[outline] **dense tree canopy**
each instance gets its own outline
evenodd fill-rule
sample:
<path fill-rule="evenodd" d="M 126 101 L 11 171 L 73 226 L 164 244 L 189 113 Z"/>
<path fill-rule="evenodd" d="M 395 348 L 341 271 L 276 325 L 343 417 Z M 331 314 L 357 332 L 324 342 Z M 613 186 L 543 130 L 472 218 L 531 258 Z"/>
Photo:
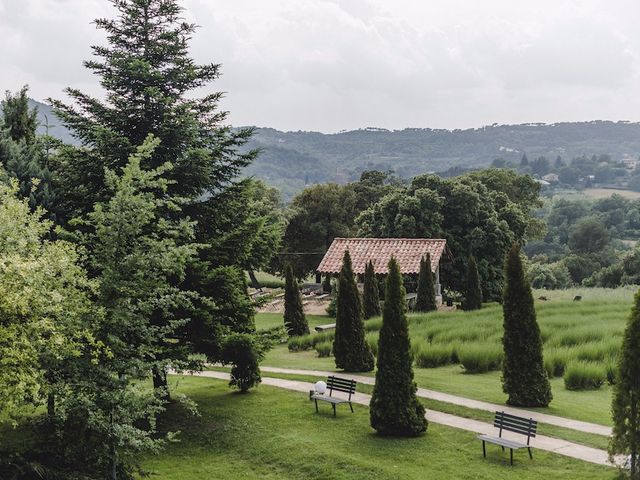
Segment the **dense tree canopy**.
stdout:
<path fill-rule="evenodd" d="M 485 171 L 447 179 L 432 175 L 422 175 L 414 178 L 410 185 L 404 189 L 390 193 L 360 215 L 356 222 L 361 236 L 427 238 L 445 238 L 453 260 L 442 264 L 442 282 L 446 287 L 463 293 L 468 255 L 476 256 L 485 299 L 496 300 L 502 296 L 502 260 L 513 241 L 519 241 L 540 231 L 539 221 L 531 217 L 533 209 L 539 205 L 538 197 L 539 185 L 529 177 L 521 176 L 509 171 L 490 169 Z"/>

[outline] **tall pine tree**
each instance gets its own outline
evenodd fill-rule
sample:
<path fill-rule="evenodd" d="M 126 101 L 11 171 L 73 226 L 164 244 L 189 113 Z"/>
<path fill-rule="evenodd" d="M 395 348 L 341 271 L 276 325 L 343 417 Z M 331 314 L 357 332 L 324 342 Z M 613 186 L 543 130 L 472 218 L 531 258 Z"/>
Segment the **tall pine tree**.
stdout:
<path fill-rule="evenodd" d="M 358 372 L 372 371 L 374 367 L 374 357 L 368 344 L 365 340 L 365 335 L 361 300 L 355 280 L 349 251 L 345 251 L 343 262 L 338 281 L 337 304 L 335 335 L 333 345 L 336 367 L 347 371 Z"/>
<path fill-rule="evenodd" d="M 387 279 L 382 328 L 379 335 L 376 380 L 370 403 L 370 424 L 380 435 L 399 436 L 416 436 L 427 430 L 428 423 L 425 417 L 425 409 L 416 396 L 417 389 L 414 378 L 406 311 L 405 291 L 399 266 L 393 257 L 389 263 L 389 273 Z"/>
<path fill-rule="evenodd" d="M 520 254 L 520 246 L 514 243 L 507 257 L 505 269 L 505 287 L 503 305 L 504 325 L 503 344 L 504 350 L 503 375 L 502 379 L 504 392 L 508 394 L 507 404 L 515 406 L 534 407 L 546 407 L 552 399 L 551 389 L 543 361 L 542 341 L 536 315 L 531 288 L 525 277 Z"/>
<path fill-rule="evenodd" d="M 379 316 L 381 312 L 378 285 L 378 280 L 376 277 L 373 264 L 370 260 L 366 266 L 365 270 L 364 281 L 363 304 L 364 314 L 364 319 L 368 319 L 375 316 Z"/>
<path fill-rule="evenodd" d="M 611 457 L 617 454 L 625 454 L 630 455 L 629 469 L 630 479 L 635 480 L 640 479 L 640 345 L 640 290 L 635 295 L 633 308 L 625 330 L 612 403 L 612 408 L 614 427 L 609 449 Z"/>
<path fill-rule="evenodd" d="M 482 308 L 482 295 L 478 270 L 476 261 L 473 256 L 469 256 L 468 260 L 467 269 L 465 291 L 465 295 L 464 310 L 476 310 Z"/>
<path fill-rule="evenodd" d="M 285 289 L 284 312 L 284 324 L 288 334 L 291 336 L 295 336 L 309 334 L 309 327 L 303 309 L 302 301 L 298 284 L 294 276 L 293 270 L 292 266 L 288 264 L 285 269 Z"/>
<path fill-rule="evenodd" d="M 196 221 L 196 241 L 203 246 L 198 253 L 199 258 L 188 265 L 186 278 L 174 286 L 180 289 L 197 292 L 202 301 L 196 302 L 193 309 L 159 316 L 153 320 L 160 328 L 169 324 L 172 316 L 189 317 L 190 321 L 158 355 L 164 364 L 193 367 L 190 354 L 195 349 L 214 361 L 220 359 L 222 336 L 232 331 L 252 331 L 254 315 L 243 310 L 220 312 L 217 306 L 247 295 L 236 280 L 241 273 L 237 267 L 244 259 L 253 242 L 245 227 L 246 217 L 241 197 L 248 184 L 235 182 L 242 168 L 251 162 L 257 151 L 240 150 L 252 133 L 251 129 L 233 130 L 224 124 L 228 113 L 217 109 L 222 93 L 213 93 L 198 97 L 197 92 L 218 78 L 221 66 L 214 64 L 199 65 L 189 55 L 189 44 L 197 26 L 182 19 L 182 9 L 177 0 L 110 0 L 117 12 L 116 19 L 96 19 L 96 26 L 106 32 L 107 44 L 93 47 L 94 59 L 85 62 L 85 66 L 97 75 L 105 92 L 104 101 L 72 88 L 65 89 L 74 104 L 51 100 L 57 114 L 82 144 L 81 148 L 65 147 L 55 159 L 55 189 L 65 200 L 60 210 L 60 222 L 67 226 L 72 218 L 81 217 L 91 210 L 94 203 L 108 201 L 112 194 L 106 187 L 103 175 L 104 168 L 116 169 L 125 165 L 130 154 L 151 134 L 161 142 L 142 167 L 154 169 L 170 161 L 174 168 L 164 173 L 169 181 L 168 194 L 185 198 L 187 202 L 179 215 Z M 232 292 L 215 288 L 221 275 L 231 277 L 230 285 L 240 287 Z M 164 371 L 155 371 L 154 385 L 167 388 Z M 166 209 L 162 217 L 172 220 L 178 213 Z"/>
<path fill-rule="evenodd" d="M 415 307 L 416 311 L 425 312 L 437 310 L 437 306 L 436 302 L 433 275 L 431 268 L 430 254 L 428 252 L 426 256 L 421 258 L 419 275 L 417 289 L 416 305 Z"/>

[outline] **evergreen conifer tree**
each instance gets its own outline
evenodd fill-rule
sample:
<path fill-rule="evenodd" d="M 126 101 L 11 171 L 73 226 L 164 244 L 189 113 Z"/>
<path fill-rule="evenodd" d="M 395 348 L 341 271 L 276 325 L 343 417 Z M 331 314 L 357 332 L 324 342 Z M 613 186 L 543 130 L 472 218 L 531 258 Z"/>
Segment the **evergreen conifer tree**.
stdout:
<path fill-rule="evenodd" d="M 428 252 L 426 257 L 421 258 L 419 276 L 418 280 L 416 304 L 415 309 L 420 312 L 425 312 L 437 310 L 434 285 L 433 274 L 431 270 L 431 265 L 430 254 Z"/>
<path fill-rule="evenodd" d="M 482 308 L 482 294 L 476 260 L 473 256 L 469 256 L 468 261 L 467 268 L 464 309 L 467 310 L 476 310 Z"/>
<path fill-rule="evenodd" d="M 298 284 L 294 276 L 292 265 L 288 264 L 285 269 L 285 294 L 284 317 L 284 322 L 287 333 L 291 336 L 295 336 L 309 334 L 309 327 L 303 309 L 302 301 Z"/>
<path fill-rule="evenodd" d="M 372 371 L 374 367 L 374 358 L 370 348 L 365 339 L 362 305 L 353 272 L 349 252 L 345 251 L 343 262 L 338 281 L 336 325 L 333 347 L 336 367 L 347 371 L 358 372 Z"/>
<path fill-rule="evenodd" d="M 364 309 L 364 319 L 368 319 L 381 314 L 379 297 L 378 282 L 375 273 L 374 267 L 371 261 L 369 261 L 366 266 L 365 270 L 364 283 L 363 305 Z"/>
<path fill-rule="evenodd" d="M 640 341 L 640 289 L 635 296 L 633 308 L 624 334 L 613 398 L 612 408 L 614 427 L 609 449 L 611 457 L 617 454 L 630 454 L 629 473 L 631 480 L 640 480 Z"/>
<path fill-rule="evenodd" d="M 506 281 L 503 304 L 504 325 L 503 348 L 504 346 L 503 375 L 502 379 L 504 392 L 508 394 L 507 404 L 515 406 L 534 407 L 543 407 L 548 405 L 552 399 L 551 389 L 543 361 L 542 341 L 534 307 L 533 298 L 530 285 L 525 277 L 520 256 L 520 248 L 518 244 L 513 244 L 506 261 L 505 272 Z"/>
<path fill-rule="evenodd" d="M 169 180 L 167 193 L 186 199 L 181 217 L 196 221 L 196 242 L 207 247 L 199 249 L 197 260 L 189 263 L 186 278 L 174 286 L 180 290 L 196 292 L 201 300 L 188 311 L 170 312 L 153 320 L 160 329 L 169 325 L 173 316 L 189 318 L 173 342 L 164 344 L 158 355 L 158 364 L 197 369 L 191 353 L 203 353 L 211 361 L 218 361 L 224 336 L 234 331 L 244 331 L 253 324 L 253 318 L 241 312 L 224 317 L 218 316 L 217 305 L 227 302 L 226 293 L 213 288 L 212 272 L 225 267 L 239 268 L 250 256 L 256 240 L 247 222 L 259 225 L 258 219 L 246 214 L 246 196 L 241 193 L 251 185 L 238 181 L 240 171 L 256 157 L 258 151 L 241 148 L 252 134 L 252 129 L 233 129 L 225 123 L 227 112 L 219 110 L 220 91 L 197 96 L 197 91 L 208 90 L 220 74 L 220 64 L 197 64 L 188 52 L 197 25 L 185 21 L 183 9 L 177 0 L 109 0 L 117 12 L 115 18 L 97 18 L 95 25 L 106 33 L 107 44 L 93 47 L 94 58 L 84 65 L 96 75 L 105 91 L 104 99 L 95 98 L 74 88 L 65 89 L 73 104 L 50 99 L 56 113 L 82 144 L 79 148 L 70 146 L 60 149 L 51 163 L 57 195 L 64 199 L 58 213 L 60 223 L 70 229 L 82 229 L 69 224 L 70 220 L 86 216 L 95 203 L 107 202 L 112 194 L 106 186 L 103 173 L 105 168 L 116 170 L 126 164 L 129 155 L 151 134 L 161 142 L 145 162 L 144 168 L 156 169 L 169 161 L 175 167 L 164 175 Z M 167 389 L 166 376 L 163 371 L 154 371 L 154 386 Z M 176 212 L 166 210 L 162 215 L 167 220 L 176 219 Z M 238 290 L 233 296 L 247 295 L 245 291 Z"/>
<path fill-rule="evenodd" d="M 412 365 L 405 301 L 405 292 L 399 267 L 396 261 L 393 257 L 389 263 L 389 272 L 386 284 L 386 294 L 383 315 L 383 322 L 379 337 L 376 379 L 370 405 L 370 424 L 380 435 L 401 436 L 416 436 L 427 430 L 428 423 L 425 417 L 425 409 L 416 396 L 416 387 Z"/>

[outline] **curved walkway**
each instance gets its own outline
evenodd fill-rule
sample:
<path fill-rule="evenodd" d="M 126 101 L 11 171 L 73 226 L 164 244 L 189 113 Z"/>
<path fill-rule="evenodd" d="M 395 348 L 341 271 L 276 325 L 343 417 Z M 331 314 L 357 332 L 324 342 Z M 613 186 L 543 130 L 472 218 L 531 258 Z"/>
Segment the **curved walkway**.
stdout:
<path fill-rule="evenodd" d="M 553 452 L 565 456 L 601 465 L 612 466 L 608 459 L 608 455 L 606 451 L 538 434 L 535 439 L 534 447 L 538 449 Z M 430 422 L 481 434 L 490 434 L 495 435 L 495 428 L 491 424 L 431 410 L 427 410 L 426 415 Z M 314 385 L 306 382 L 269 377 L 263 377 L 262 382 L 263 384 L 300 392 L 308 394 Z M 225 380 L 229 380 L 229 374 L 225 372 L 211 371 L 195 372 L 193 375 Z M 353 403 L 369 406 L 371 395 L 356 393 L 352 398 Z M 325 376 L 333 372 L 303 371 L 304 374 Z M 275 373 L 296 373 L 296 370 L 279 369 Z M 260 367 L 264 372 L 277 370 Z M 353 378 L 364 378 L 373 381 L 370 377 L 358 377 Z"/>
<path fill-rule="evenodd" d="M 421 397 L 444 402 L 451 404 L 479 410 L 494 412 L 498 411 L 533 419 L 539 422 L 583 432 L 606 436 L 612 436 L 612 427 L 570 419 L 533 411 L 520 409 L 467 398 L 422 388 L 418 388 L 417 395 Z M 260 366 L 261 371 L 265 372 L 304 375 L 317 376 L 321 378 L 330 375 L 336 375 L 337 372 L 320 371 L 316 370 L 290 369 L 264 366 Z M 374 377 L 355 375 L 348 373 L 338 373 L 364 384 L 374 385 L 375 381 Z"/>

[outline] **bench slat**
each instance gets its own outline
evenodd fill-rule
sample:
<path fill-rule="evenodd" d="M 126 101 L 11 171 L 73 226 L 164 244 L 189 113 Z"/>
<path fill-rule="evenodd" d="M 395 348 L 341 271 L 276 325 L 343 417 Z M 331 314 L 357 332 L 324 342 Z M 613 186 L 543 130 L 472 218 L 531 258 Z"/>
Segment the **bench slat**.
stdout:
<path fill-rule="evenodd" d="M 477 438 L 481 440 L 508 448 L 512 448 L 516 450 L 522 448 L 529 448 L 526 444 L 519 442 L 503 438 L 486 435 L 479 435 Z"/>

